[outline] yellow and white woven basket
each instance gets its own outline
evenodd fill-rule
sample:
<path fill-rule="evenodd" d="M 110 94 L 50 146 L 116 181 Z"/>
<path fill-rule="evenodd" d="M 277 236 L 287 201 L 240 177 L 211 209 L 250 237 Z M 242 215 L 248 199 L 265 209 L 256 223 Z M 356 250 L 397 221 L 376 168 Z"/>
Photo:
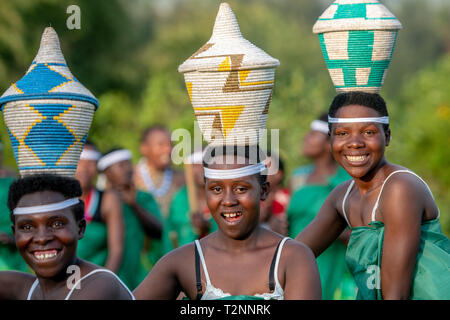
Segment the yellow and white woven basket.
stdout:
<path fill-rule="evenodd" d="M 273 58 L 244 38 L 240 31 L 235 15 L 227 3 L 221 3 L 217 16 L 212 35 L 208 42 L 182 64 L 177 69 L 184 74 L 187 89 L 199 126 L 206 141 L 211 145 L 250 145 L 257 144 L 260 138 L 260 130 L 265 129 L 275 76 L 275 67 L 279 65 L 279 61 Z"/>

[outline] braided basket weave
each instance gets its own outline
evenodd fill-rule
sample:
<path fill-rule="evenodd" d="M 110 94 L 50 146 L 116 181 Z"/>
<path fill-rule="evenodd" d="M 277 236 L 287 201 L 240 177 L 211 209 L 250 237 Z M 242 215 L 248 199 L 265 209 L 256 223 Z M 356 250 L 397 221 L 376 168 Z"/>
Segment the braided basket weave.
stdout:
<path fill-rule="evenodd" d="M 245 145 L 256 144 L 259 140 L 259 130 L 265 129 L 275 76 L 275 67 L 279 65 L 279 61 L 271 57 L 266 53 L 242 37 L 235 15 L 227 3 L 222 3 L 219 8 L 212 35 L 208 42 L 181 65 L 178 70 L 184 74 L 187 89 L 199 126 L 206 141 L 211 145 Z"/>
<path fill-rule="evenodd" d="M 392 56 L 396 41 L 398 30 L 402 28 L 401 24 L 391 12 L 377 0 L 336 0 L 319 18 L 313 28 L 313 32 L 318 34 L 322 51 L 331 77 L 337 92 L 356 91 L 363 91 L 373 93 L 379 92 L 384 81 Z"/>
<path fill-rule="evenodd" d="M 53 173 L 66 176 L 73 177 L 76 170 L 80 154 L 87 137 L 94 113 L 98 106 L 98 100 L 71 73 L 61 52 L 58 36 L 53 28 L 49 27 L 44 30 L 38 53 L 23 78 L 13 84 L 0 98 L 0 104 L 6 126 L 9 134 L 15 157 L 21 176 L 40 173 Z"/>

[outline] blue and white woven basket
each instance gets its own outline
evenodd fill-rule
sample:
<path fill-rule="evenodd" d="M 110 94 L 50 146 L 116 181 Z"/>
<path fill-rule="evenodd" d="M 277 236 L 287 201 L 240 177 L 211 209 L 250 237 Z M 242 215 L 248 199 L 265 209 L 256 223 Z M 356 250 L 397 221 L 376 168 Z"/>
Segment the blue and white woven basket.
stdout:
<path fill-rule="evenodd" d="M 0 98 L 0 106 L 13 148 L 14 154 L 21 176 L 39 173 L 53 173 L 73 177 L 75 173 L 81 152 L 87 137 L 94 113 L 98 106 L 98 101 L 89 90 L 84 87 L 71 73 L 62 54 L 58 37 L 54 29 L 49 27 L 44 30 L 38 53 L 23 78 L 13 84 Z"/>
<path fill-rule="evenodd" d="M 373 93 L 379 92 L 384 81 L 392 56 L 396 41 L 398 30 L 402 28 L 401 24 L 393 14 L 377 0 L 336 0 L 331 6 L 327 8 L 314 25 L 313 32 L 318 33 L 321 47 L 329 72 L 337 92 L 356 91 L 363 91 Z"/>

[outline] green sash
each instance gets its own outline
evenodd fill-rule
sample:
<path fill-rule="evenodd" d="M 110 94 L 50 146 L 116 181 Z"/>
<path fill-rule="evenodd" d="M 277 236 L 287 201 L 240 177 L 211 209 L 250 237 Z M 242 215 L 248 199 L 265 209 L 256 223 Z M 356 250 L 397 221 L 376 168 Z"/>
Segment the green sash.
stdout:
<path fill-rule="evenodd" d="M 411 292 L 409 299 L 426 300 L 450 300 L 450 240 L 443 234 L 438 218 L 421 223 L 421 236 L 420 245 L 412 280 Z M 358 294 L 357 299 L 372 300 L 382 300 L 380 279 L 377 287 L 376 274 L 381 277 L 380 272 L 382 251 L 384 235 L 384 223 L 377 221 L 372 221 L 368 226 L 364 226 L 352 228 L 352 232 L 347 249 L 346 258 L 347 264 L 354 277 L 356 283 L 358 287 Z"/>
<path fill-rule="evenodd" d="M 148 272 L 148 265 L 154 264 L 161 255 L 161 245 L 160 240 L 151 239 L 150 247 L 148 251 L 144 253 L 144 246 L 145 234 L 140 222 L 132 208 L 126 204 L 123 204 L 123 215 L 125 227 L 124 247 L 122 263 L 117 274 L 130 290 L 134 290 L 146 276 Z M 138 204 L 161 220 L 160 211 L 152 195 L 142 191 L 137 191 L 136 200 Z"/>
<path fill-rule="evenodd" d="M 176 248 L 173 242 L 175 240 L 178 247 L 190 243 L 199 238 L 199 236 L 195 231 L 191 223 L 187 187 L 185 186 L 175 194 L 170 206 L 170 211 L 165 223 L 165 228 L 163 236 L 163 240 L 164 254 Z M 210 234 L 218 229 L 217 225 L 212 218 L 210 222 L 211 227 Z M 175 235 L 175 239 L 171 238 Z"/>
<path fill-rule="evenodd" d="M 324 185 L 312 184 L 306 184 L 299 188 L 292 196 L 288 210 L 288 222 L 289 230 L 288 235 L 293 238 L 297 236 L 315 217 L 330 192 L 338 185 L 351 177 L 340 166 L 335 175 L 327 178 L 328 183 Z M 327 300 L 335 299 L 340 300 L 355 299 L 356 286 L 346 265 L 345 258 L 346 246 L 339 241 L 335 241 L 332 245 L 325 250 L 316 260 L 318 267 L 321 280 L 322 292 L 322 299 Z"/>
<path fill-rule="evenodd" d="M 91 222 L 87 224 L 85 233 L 83 238 L 79 242 L 78 240 L 77 255 L 78 257 L 87 261 L 91 262 L 100 266 L 105 266 L 108 254 L 107 233 L 107 228 L 104 222 L 91 221 Z"/>
<path fill-rule="evenodd" d="M 25 272 L 30 272 L 28 267 L 17 250 L 13 247 L 0 243 L 0 271 L 11 270 L 15 270 Z M 11 222 L 10 217 L 10 212 L 7 206 L 7 202 L 9 187 L 14 180 L 13 178 L 0 178 L 0 232 L 6 233 L 12 236 Z"/>

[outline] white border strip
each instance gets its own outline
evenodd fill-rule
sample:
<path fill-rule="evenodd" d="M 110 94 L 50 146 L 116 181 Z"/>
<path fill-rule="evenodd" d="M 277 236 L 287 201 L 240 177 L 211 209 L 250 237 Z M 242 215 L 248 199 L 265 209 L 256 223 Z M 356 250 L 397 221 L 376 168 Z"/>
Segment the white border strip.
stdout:
<path fill-rule="evenodd" d="M 373 122 L 385 124 L 389 124 L 389 117 L 387 116 L 382 117 L 362 118 L 334 118 L 329 116 L 328 119 L 328 123 L 352 123 L 369 122 Z"/>
<path fill-rule="evenodd" d="M 121 150 L 114 151 L 102 157 L 98 162 L 97 166 L 100 171 L 103 171 L 112 165 L 118 162 L 126 160 L 130 160 L 132 159 L 132 155 L 130 151 L 125 149 L 121 149 Z"/>
<path fill-rule="evenodd" d="M 212 169 L 204 167 L 204 172 L 205 178 L 214 179 L 232 179 L 241 177 L 248 176 L 261 172 L 267 168 L 264 162 L 259 162 L 261 163 L 245 166 L 240 168 L 234 169 L 224 170 Z"/>
<path fill-rule="evenodd" d="M 312 121 L 310 126 L 311 130 L 313 130 L 318 131 L 323 133 L 328 134 L 329 131 L 328 124 L 327 122 L 319 120 L 316 120 Z"/>
<path fill-rule="evenodd" d="M 34 214 L 54 211 L 61 210 L 79 203 L 79 199 L 77 198 L 72 198 L 59 202 L 50 204 L 34 206 L 26 207 L 17 207 L 13 210 L 13 214 L 16 215 Z"/>
<path fill-rule="evenodd" d="M 101 155 L 101 153 L 97 151 L 89 149 L 83 149 L 83 150 L 80 155 L 80 160 L 90 160 L 97 161 L 100 159 Z"/>

